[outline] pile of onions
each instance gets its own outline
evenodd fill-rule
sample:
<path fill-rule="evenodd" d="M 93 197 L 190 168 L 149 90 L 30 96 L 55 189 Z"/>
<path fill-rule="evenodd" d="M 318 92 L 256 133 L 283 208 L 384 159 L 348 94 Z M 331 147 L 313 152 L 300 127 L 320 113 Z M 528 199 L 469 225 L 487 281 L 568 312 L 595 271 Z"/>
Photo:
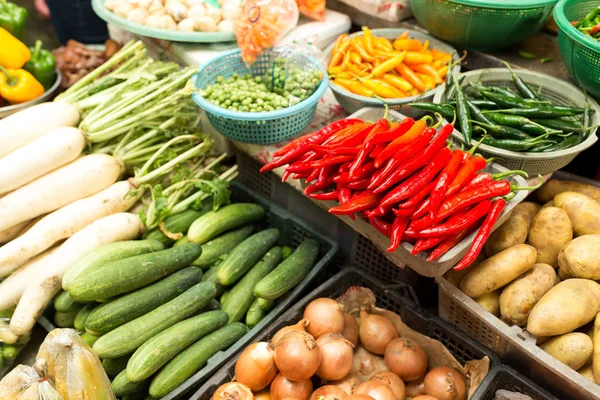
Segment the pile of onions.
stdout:
<path fill-rule="evenodd" d="M 285 334 L 277 343 L 275 347 L 275 363 L 280 372 L 286 377 L 295 381 L 300 381 L 310 379 L 318 370 L 320 363 L 320 352 L 316 342 L 312 336 L 305 332 L 293 331 Z"/>
<path fill-rule="evenodd" d="M 212 400 L 251 400 L 255 398 L 251 390 L 246 386 L 238 382 L 230 382 L 220 386 L 217 390 L 213 395 Z"/>
<path fill-rule="evenodd" d="M 342 333 L 345 325 L 345 318 L 343 310 L 344 306 L 332 299 L 328 298 L 317 298 L 308 304 L 304 311 L 303 318 L 309 321 L 306 331 L 316 339 L 328 333 Z"/>
<path fill-rule="evenodd" d="M 336 380 L 341 379 L 349 373 L 352 367 L 354 354 L 353 349 L 354 347 L 351 342 L 338 333 L 330 333 L 318 338 L 316 342 L 320 353 L 320 363 L 316 375 L 325 380 Z"/>
<path fill-rule="evenodd" d="M 384 360 L 388 368 L 397 375 L 404 381 L 413 381 L 424 375 L 427 368 L 427 356 L 421 346 L 408 338 L 401 337 L 391 341 L 385 350 Z"/>
<path fill-rule="evenodd" d="M 389 343 L 394 339 L 398 337 L 398 331 L 390 320 L 384 316 L 370 313 L 369 305 L 362 305 L 360 314 L 359 335 L 360 343 L 369 351 L 378 355 L 383 355 Z"/>
<path fill-rule="evenodd" d="M 272 345 L 266 342 L 257 342 L 247 347 L 242 353 L 236 363 L 235 368 L 235 374 L 237 381 L 245 385 L 255 392 L 266 388 L 274 378 L 277 373 L 277 369 L 274 358 L 275 354 Z"/>
<path fill-rule="evenodd" d="M 309 400 L 313 390 L 313 385 L 311 380 L 309 379 L 298 381 L 294 381 L 290 380 L 280 373 L 275 378 L 271 383 L 270 392 L 271 400 L 282 400 L 288 397 L 293 397 L 299 400 Z"/>

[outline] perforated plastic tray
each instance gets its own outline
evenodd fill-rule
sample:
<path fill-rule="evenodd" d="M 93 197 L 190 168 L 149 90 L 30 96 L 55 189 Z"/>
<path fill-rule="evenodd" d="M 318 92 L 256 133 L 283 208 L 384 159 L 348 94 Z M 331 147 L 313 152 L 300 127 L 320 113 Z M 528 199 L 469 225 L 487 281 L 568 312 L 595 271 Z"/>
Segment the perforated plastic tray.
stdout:
<path fill-rule="evenodd" d="M 492 369 L 481 384 L 480 388 L 472 400 L 495 400 L 497 391 L 503 389 L 508 391 L 520 393 L 528 396 L 535 400 L 559 400 L 554 396 L 538 385 L 525 377 L 510 367 L 503 365 L 499 365 Z"/>
<path fill-rule="evenodd" d="M 400 286 L 391 289 L 379 280 L 353 268 L 346 268 L 309 294 L 274 322 L 258 336 L 254 338 L 253 342 L 269 340 L 280 328 L 294 323 L 301 319 L 304 309 L 309 302 L 316 298 L 323 297 L 335 298 L 339 296 L 352 286 L 360 286 L 369 288 L 374 292 L 378 307 L 385 308 L 398 314 L 407 325 L 419 332 L 442 342 L 461 364 L 474 359 L 480 359 L 486 356 L 490 359 L 490 369 L 499 364 L 498 357 L 460 331 L 452 327 L 443 321 L 416 305 L 411 299 L 402 296 L 403 291 L 398 289 Z M 222 384 L 231 380 L 234 375 L 235 363 L 238 357 L 234 357 L 226 364 L 191 397 L 192 400 L 210 400 L 215 390 Z M 472 399 L 481 391 L 478 389 Z"/>

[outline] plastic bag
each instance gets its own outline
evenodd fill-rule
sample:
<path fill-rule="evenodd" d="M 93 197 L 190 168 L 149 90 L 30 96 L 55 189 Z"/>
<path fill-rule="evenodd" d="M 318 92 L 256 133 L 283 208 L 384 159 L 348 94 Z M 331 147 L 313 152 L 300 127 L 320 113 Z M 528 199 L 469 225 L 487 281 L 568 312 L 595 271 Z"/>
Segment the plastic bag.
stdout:
<path fill-rule="evenodd" d="M 341 2 L 351 6 L 364 14 L 370 15 L 387 21 L 394 22 L 400 21 L 412 17 L 412 13 L 410 5 L 410 0 L 338 0 Z"/>
<path fill-rule="evenodd" d="M 295 0 L 245 0 L 239 17 L 235 20 L 234 27 L 234 31 L 244 62 L 248 65 L 253 64 L 261 53 L 265 50 L 275 45 L 286 34 L 298 24 L 299 12 Z"/>
<path fill-rule="evenodd" d="M 41 376 L 34 368 L 24 365 L 20 365 L 15 368 L 0 381 L 0 399 L 31 400 L 64 400 L 52 385 L 51 381 L 46 378 Z"/>
<path fill-rule="evenodd" d="M 115 400 L 115 396 L 112 390 L 110 382 L 103 368 L 99 359 L 89 346 L 82 340 L 74 329 L 55 329 L 49 333 L 38 352 L 35 367 L 39 371 L 52 380 L 57 391 L 66 400 Z"/>
<path fill-rule="evenodd" d="M 320 21 L 325 21 L 326 0 L 296 0 L 298 7 L 300 13 L 310 18 Z"/>

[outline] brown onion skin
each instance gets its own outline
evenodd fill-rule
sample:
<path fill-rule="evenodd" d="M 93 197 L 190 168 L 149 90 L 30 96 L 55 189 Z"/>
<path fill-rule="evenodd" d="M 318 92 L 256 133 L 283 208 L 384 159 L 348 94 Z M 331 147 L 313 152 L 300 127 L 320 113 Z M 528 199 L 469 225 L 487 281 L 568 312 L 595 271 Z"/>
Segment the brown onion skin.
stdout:
<path fill-rule="evenodd" d="M 328 333 L 340 333 L 343 331 L 345 322 L 343 310 L 343 306 L 333 299 L 327 298 L 317 298 L 309 303 L 304 310 L 303 318 L 309 321 L 306 331 L 316 339 Z"/>
<path fill-rule="evenodd" d="M 417 396 L 425 394 L 424 383 L 424 376 L 422 376 L 417 379 L 406 384 L 406 396 L 410 398 L 411 397 L 417 397 Z"/>
<path fill-rule="evenodd" d="M 254 394 L 254 399 L 257 400 L 271 400 L 271 398 L 270 394 L 268 390 L 264 390 L 262 391 Z"/>
<path fill-rule="evenodd" d="M 301 381 L 292 381 L 286 378 L 283 374 L 279 373 L 274 379 L 271 384 L 270 391 L 271 400 L 282 400 L 291 397 L 301 400 L 309 400 L 313 390 L 313 385 L 311 380 L 309 379 Z"/>
<path fill-rule="evenodd" d="M 352 374 L 348 374 L 343 378 L 335 381 L 329 382 L 328 381 L 329 385 L 333 385 L 338 387 L 345 391 L 348 395 L 352 395 L 355 389 L 361 382 L 357 377 Z"/>
<path fill-rule="evenodd" d="M 441 400 L 437 398 L 429 395 L 420 395 L 418 396 L 413 398 L 412 400 Z"/>
<path fill-rule="evenodd" d="M 260 391 L 268 386 L 277 374 L 277 369 L 274 358 L 275 353 L 273 348 L 268 342 L 258 342 L 252 344 L 245 349 L 239 357 L 235 367 L 235 376 L 237 381 L 247 386 L 254 392 Z"/>
<path fill-rule="evenodd" d="M 358 323 L 356 319 L 352 314 L 344 313 L 345 324 L 344 325 L 344 329 L 341 334 L 355 346 L 358 344 L 359 338 L 359 327 Z"/>
<path fill-rule="evenodd" d="M 217 389 L 213 395 L 212 400 L 228 400 L 232 399 L 241 400 L 253 400 L 254 396 L 251 390 L 246 386 L 238 382 L 229 382 L 222 385 Z"/>
<path fill-rule="evenodd" d="M 361 394 L 355 394 L 346 398 L 346 400 L 376 400 L 372 397 L 367 395 Z"/>
<path fill-rule="evenodd" d="M 353 345 L 344 337 L 338 333 L 331 333 L 319 337 L 316 341 L 320 354 L 320 363 L 316 375 L 323 379 L 328 381 L 341 379 L 349 373 L 352 367 L 353 357 Z"/>
<path fill-rule="evenodd" d="M 395 397 L 390 387 L 383 383 L 379 381 L 369 380 L 364 382 L 355 389 L 354 394 L 364 394 L 369 396 L 376 400 L 395 400 Z"/>
<path fill-rule="evenodd" d="M 282 337 L 286 334 L 292 331 L 295 331 L 306 332 L 306 329 L 305 329 L 309 322 L 308 320 L 302 319 L 302 320 L 295 324 L 282 328 L 277 332 L 276 333 L 271 340 L 272 345 L 275 346 L 281 338 Z"/>
<path fill-rule="evenodd" d="M 423 349 L 415 342 L 407 338 L 402 337 L 392 340 L 386 349 L 384 357 L 385 362 L 389 369 L 396 374 L 405 382 L 415 380 L 424 374 L 427 368 L 427 356 Z"/>
<path fill-rule="evenodd" d="M 465 400 L 467 395 L 466 383 L 464 377 L 460 372 L 453 368 L 445 367 L 438 367 L 433 369 L 425 376 L 424 383 L 425 393 L 440 400 Z"/>
<path fill-rule="evenodd" d="M 400 379 L 397 375 L 390 371 L 378 372 L 369 379 L 381 382 L 389 387 L 397 400 L 405 400 L 406 396 L 406 390 L 404 382 Z"/>
<path fill-rule="evenodd" d="M 398 337 L 398 331 L 390 320 L 384 316 L 376 314 L 369 314 L 367 310 L 362 308 L 359 327 L 359 336 L 360 342 L 366 349 L 375 354 L 379 355 L 383 355 L 388 344 L 394 339 Z"/>
<path fill-rule="evenodd" d="M 327 385 L 321 387 L 314 391 L 309 400 L 319 400 L 319 397 L 322 396 L 322 400 L 345 400 L 349 395 L 342 389 L 336 386 L 331 385 Z"/>
<path fill-rule="evenodd" d="M 320 361 L 320 352 L 315 340 L 309 333 L 293 331 L 288 333 L 281 338 L 275 348 L 275 362 L 278 370 L 288 378 L 295 381 L 300 381 L 309 379 L 315 374 L 319 367 Z"/>

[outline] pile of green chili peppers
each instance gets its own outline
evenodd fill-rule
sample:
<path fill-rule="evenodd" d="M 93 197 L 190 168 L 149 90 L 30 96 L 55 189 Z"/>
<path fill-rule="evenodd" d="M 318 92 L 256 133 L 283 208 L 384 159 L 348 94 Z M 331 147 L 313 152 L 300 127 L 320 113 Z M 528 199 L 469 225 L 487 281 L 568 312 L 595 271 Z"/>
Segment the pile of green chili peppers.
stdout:
<path fill-rule="evenodd" d="M 578 21 L 572 21 L 573 26 L 583 33 L 590 36 L 596 40 L 600 42 L 600 6 L 594 9 L 587 14 L 584 18 Z"/>
<path fill-rule="evenodd" d="M 423 102 L 406 104 L 412 107 L 439 114 L 449 121 L 456 120 L 455 128 L 461 131 L 467 145 L 476 140 L 488 145 L 506 150 L 521 152 L 551 152 L 568 149 L 581 143 L 586 139 L 593 128 L 591 122 L 593 111 L 586 100 L 584 108 L 572 107 L 555 104 L 549 100 L 542 99 L 539 93 L 524 82 L 507 64 L 512 77 L 514 89 L 475 82 L 463 86 L 461 80 L 449 73 L 446 82 L 445 102 L 440 104 Z"/>

